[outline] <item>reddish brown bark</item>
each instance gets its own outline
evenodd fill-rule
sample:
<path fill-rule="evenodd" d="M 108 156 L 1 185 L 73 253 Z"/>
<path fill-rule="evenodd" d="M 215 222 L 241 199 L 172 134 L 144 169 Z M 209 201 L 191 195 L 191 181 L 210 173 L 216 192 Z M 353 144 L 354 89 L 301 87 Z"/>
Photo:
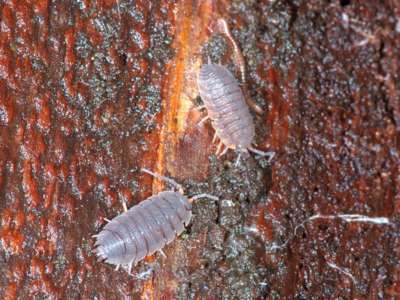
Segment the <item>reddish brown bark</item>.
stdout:
<path fill-rule="evenodd" d="M 400 297 L 399 270 L 400 253 L 399 241 L 400 181 L 399 177 L 400 79 L 400 6 L 397 1 L 128 1 L 3 1 L 0 5 L 0 267 L 0 299 L 21 299 L 122 299 L 129 296 L 134 299 L 395 299 Z M 131 206 L 167 187 L 139 171 L 142 166 L 174 178 L 183 184 L 188 195 L 205 192 L 219 196 L 220 202 L 200 200 L 194 204 L 192 223 L 185 233 L 165 248 L 166 258 L 155 254 L 134 268 L 136 278 L 94 258 L 92 236 L 102 228 L 104 217 L 111 218 L 122 212 L 121 202 L 125 200 Z M 210 144 L 214 131 L 210 125 L 196 126 L 204 114 L 194 109 L 199 103 L 196 81 L 197 70 L 208 57 L 236 71 L 229 42 L 211 30 L 213 21 L 221 17 L 227 21 L 246 61 L 248 91 L 253 100 L 265 108 L 265 115 L 255 118 L 258 148 L 278 153 L 270 166 L 261 157 L 247 157 L 238 168 L 233 166 L 236 156 L 232 151 L 219 160 L 214 155 L 217 146 Z M 386 217 L 391 225 L 347 222 L 342 219 L 317 219 L 296 227 L 315 214 L 359 214 L 371 217 Z"/>

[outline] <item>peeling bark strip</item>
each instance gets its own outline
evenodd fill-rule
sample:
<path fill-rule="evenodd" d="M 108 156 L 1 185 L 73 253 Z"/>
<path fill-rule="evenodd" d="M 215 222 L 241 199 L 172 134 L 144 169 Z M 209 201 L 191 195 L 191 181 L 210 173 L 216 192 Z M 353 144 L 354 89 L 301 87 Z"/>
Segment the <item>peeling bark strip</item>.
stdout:
<path fill-rule="evenodd" d="M 198 94 L 196 80 L 201 60 L 199 56 L 200 50 L 207 38 L 207 27 L 215 13 L 212 9 L 212 1 L 199 1 L 197 6 L 190 1 L 181 1 L 177 7 L 176 16 L 176 26 L 177 32 L 173 44 L 176 51 L 175 59 L 169 65 L 167 69 L 168 79 L 163 90 L 163 117 L 156 171 L 160 174 L 168 174 L 181 180 L 187 178 L 198 179 L 205 178 L 207 167 L 208 156 L 206 151 L 198 151 L 200 147 L 207 144 L 207 137 L 200 134 L 193 134 L 190 128 L 196 121 L 190 111 L 193 106 L 193 101 Z M 159 191 L 159 182 L 156 187 Z"/>

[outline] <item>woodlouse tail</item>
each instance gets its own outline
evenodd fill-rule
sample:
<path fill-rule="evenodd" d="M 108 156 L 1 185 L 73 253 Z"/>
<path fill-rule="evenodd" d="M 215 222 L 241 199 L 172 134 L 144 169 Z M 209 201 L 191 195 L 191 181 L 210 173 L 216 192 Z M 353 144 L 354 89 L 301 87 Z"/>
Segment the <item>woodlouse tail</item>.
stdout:
<path fill-rule="evenodd" d="M 215 196 L 205 193 L 200 194 L 196 195 L 189 199 L 190 204 L 191 203 L 195 200 L 202 198 L 206 198 L 211 199 L 217 201 L 219 200 L 219 198 Z"/>
<path fill-rule="evenodd" d="M 274 158 L 275 154 L 275 152 L 274 151 L 270 151 L 266 152 L 256 149 L 252 147 L 248 147 L 248 150 L 261 156 L 268 156 L 269 158 L 268 157 L 268 162 L 269 162 Z"/>
<path fill-rule="evenodd" d="M 236 168 L 238 166 L 241 158 L 241 153 L 239 153 L 236 161 L 234 165 Z"/>
<path fill-rule="evenodd" d="M 203 194 L 199 194 L 192 197 L 191 199 L 195 200 L 197 199 L 204 198 L 208 198 L 212 200 L 218 201 L 220 199 L 216 196 L 204 193 Z"/>
<path fill-rule="evenodd" d="M 96 255 L 97 259 L 98 262 L 102 262 L 106 260 L 106 258 L 102 251 L 101 246 L 100 246 L 96 243 L 97 244 L 93 250 L 92 248 L 92 253 L 94 253 Z"/>

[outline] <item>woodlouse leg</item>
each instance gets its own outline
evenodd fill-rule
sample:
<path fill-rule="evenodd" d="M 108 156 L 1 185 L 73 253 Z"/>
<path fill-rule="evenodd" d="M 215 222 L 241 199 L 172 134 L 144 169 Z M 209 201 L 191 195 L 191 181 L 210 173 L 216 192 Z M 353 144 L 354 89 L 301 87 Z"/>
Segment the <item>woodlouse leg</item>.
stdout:
<path fill-rule="evenodd" d="M 127 212 L 128 210 L 127 205 L 124 199 L 122 202 L 122 204 L 124 212 Z"/>
<path fill-rule="evenodd" d="M 174 186 L 174 187 L 178 189 L 179 192 L 183 194 L 184 193 L 183 190 L 182 186 L 172 179 L 155 173 L 148 170 L 144 168 L 142 168 L 141 171 L 146 173 L 152 176 L 161 180 L 163 180 L 169 183 Z"/>
<path fill-rule="evenodd" d="M 269 156 L 268 161 L 269 162 L 274 158 L 275 154 L 275 152 L 273 151 L 266 152 L 256 149 L 252 147 L 249 147 L 248 150 L 250 150 L 252 152 L 262 156 Z"/>
<path fill-rule="evenodd" d="M 120 267 L 120 265 L 118 263 L 115 269 L 115 271 L 118 271 Z"/>
<path fill-rule="evenodd" d="M 98 254 L 97 257 L 97 262 L 103 262 L 105 259 L 102 255 Z"/>
<path fill-rule="evenodd" d="M 197 107 L 194 109 L 199 111 L 202 110 L 206 108 L 205 105 L 201 105 Z"/>
<path fill-rule="evenodd" d="M 212 140 L 212 144 L 216 141 L 217 137 L 217 133 L 215 132 Z"/>
<path fill-rule="evenodd" d="M 226 154 L 229 149 L 230 148 L 226 147 L 221 154 L 218 155 L 218 157 L 221 157 Z"/>
<path fill-rule="evenodd" d="M 205 116 L 207 117 L 202 118 L 198 124 L 196 125 L 200 126 L 206 121 L 209 119 L 209 116 Z"/>
<path fill-rule="evenodd" d="M 158 252 L 165 258 L 167 258 L 166 254 L 164 253 L 162 249 L 158 250 Z"/>
<path fill-rule="evenodd" d="M 128 274 L 131 275 L 131 272 L 134 260 L 131 260 L 128 265 Z"/>
<path fill-rule="evenodd" d="M 219 156 L 218 155 L 218 154 L 220 151 L 223 144 L 221 140 L 220 143 L 218 145 L 215 155 Z"/>
<path fill-rule="evenodd" d="M 105 221 L 109 223 L 112 221 L 106 218 L 104 218 Z"/>

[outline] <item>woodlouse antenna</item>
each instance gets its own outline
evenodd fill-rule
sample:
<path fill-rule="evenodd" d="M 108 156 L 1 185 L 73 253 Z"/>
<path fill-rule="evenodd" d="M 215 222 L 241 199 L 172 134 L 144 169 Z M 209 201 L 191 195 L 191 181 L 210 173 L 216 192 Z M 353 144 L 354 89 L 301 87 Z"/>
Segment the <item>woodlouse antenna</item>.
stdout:
<path fill-rule="evenodd" d="M 242 82 L 245 83 L 246 81 L 246 74 L 245 63 L 244 58 L 241 52 L 230 31 L 226 21 L 226 20 L 221 18 L 217 20 L 217 26 L 218 30 L 226 36 L 231 44 L 232 44 L 234 57 L 240 69 Z"/>
<path fill-rule="evenodd" d="M 206 198 L 217 201 L 219 200 L 219 198 L 215 196 L 205 193 L 200 194 L 196 195 L 189 199 L 190 204 L 191 203 L 195 200 L 202 198 Z"/>
<path fill-rule="evenodd" d="M 238 45 L 234 39 L 229 28 L 227 23 L 225 19 L 221 18 L 217 20 L 217 24 L 216 26 L 218 30 L 224 35 L 225 35 L 231 44 L 233 48 L 233 55 L 237 65 L 239 66 L 240 73 L 243 86 L 243 91 L 245 95 L 245 99 L 247 103 L 258 115 L 262 115 L 264 112 L 262 108 L 253 100 L 250 97 L 247 89 L 246 76 L 247 78 L 245 61 L 242 53 Z"/>
<path fill-rule="evenodd" d="M 142 167 L 141 171 L 146 173 L 154 177 L 167 182 L 174 186 L 174 187 L 178 189 L 178 190 L 182 195 L 184 192 L 184 191 L 181 185 L 176 182 L 176 181 L 172 179 L 155 173 L 147 169 L 143 168 Z"/>

